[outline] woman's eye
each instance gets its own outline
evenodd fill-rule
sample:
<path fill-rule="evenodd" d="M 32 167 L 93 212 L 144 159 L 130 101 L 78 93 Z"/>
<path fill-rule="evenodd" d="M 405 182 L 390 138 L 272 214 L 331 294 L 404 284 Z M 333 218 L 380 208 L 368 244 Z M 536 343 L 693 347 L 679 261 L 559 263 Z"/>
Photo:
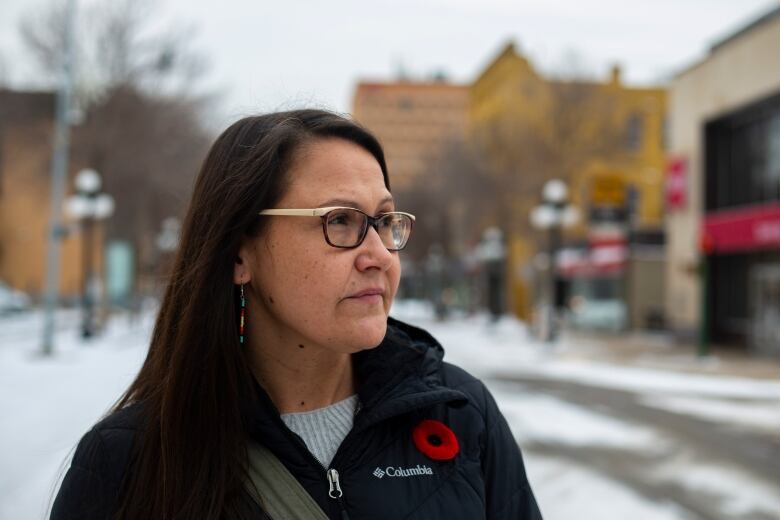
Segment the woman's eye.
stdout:
<path fill-rule="evenodd" d="M 394 219 L 393 216 L 387 215 L 382 218 L 379 222 L 379 226 L 385 228 L 391 227 Z"/>
<path fill-rule="evenodd" d="M 331 214 L 327 220 L 328 225 L 348 225 L 350 220 L 348 215 L 344 213 L 339 213 L 335 214 Z"/>

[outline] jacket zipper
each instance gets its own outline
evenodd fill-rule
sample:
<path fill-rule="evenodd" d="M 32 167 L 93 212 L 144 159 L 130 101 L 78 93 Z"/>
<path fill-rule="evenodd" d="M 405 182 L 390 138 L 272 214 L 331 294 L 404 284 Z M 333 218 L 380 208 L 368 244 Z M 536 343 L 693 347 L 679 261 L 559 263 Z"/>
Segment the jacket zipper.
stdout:
<path fill-rule="evenodd" d="M 329 489 L 328 496 L 337 501 L 341 511 L 341 520 L 350 520 L 342 499 L 343 491 L 341 490 L 338 471 L 334 468 L 327 468 L 311 453 L 306 445 L 301 438 L 292 432 L 284 423 L 277 415 L 279 428 L 287 435 L 289 439 L 301 449 L 316 465 L 320 467 L 325 474 Z"/>
<path fill-rule="evenodd" d="M 341 511 L 341 520 L 350 520 L 350 519 L 342 499 L 343 492 L 340 486 L 339 473 L 335 468 L 327 468 L 315 457 L 311 453 L 303 442 L 294 434 L 290 436 L 305 450 L 308 455 L 325 473 L 329 488 L 328 495 L 330 498 L 337 501 Z"/>
<path fill-rule="evenodd" d="M 326 473 L 329 485 L 329 490 L 328 494 L 330 498 L 337 500 L 341 509 L 341 516 L 342 520 L 349 520 L 349 517 L 343 503 L 342 499 L 343 493 L 340 486 L 338 471 L 333 468 L 329 468 Z"/>

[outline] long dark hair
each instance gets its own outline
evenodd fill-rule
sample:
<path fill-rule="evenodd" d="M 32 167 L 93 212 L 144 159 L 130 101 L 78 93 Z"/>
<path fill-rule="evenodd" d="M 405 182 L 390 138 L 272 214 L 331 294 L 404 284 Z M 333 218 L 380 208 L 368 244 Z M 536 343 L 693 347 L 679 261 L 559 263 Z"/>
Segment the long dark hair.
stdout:
<path fill-rule="evenodd" d="M 243 517 L 241 491 L 246 473 L 246 430 L 241 404 L 253 397 L 253 382 L 247 354 L 239 342 L 237 294 L 233 281 L 234 264 L 242 239 L 260 232 L 258 212 L 274 206 L 284 193 L 286 173 L 300 148 L 315 139 L 338 138 L 353 142 L 370 152 L 381 166 L 386 186 L 390 189 L 383 151 L 374 136 L 345 117 L 321 110 L 298 110 L 244 118 L 233 124 L 217 138 L 201 167 L 183 228 L 180 245 L 153 333 L 149 351 L 140 373 L 114 407 L 115 412 L 137 402 L 143 418 L 135 443 L 133 461 L 124 480 L 118 519 L 234 519 Z"/>

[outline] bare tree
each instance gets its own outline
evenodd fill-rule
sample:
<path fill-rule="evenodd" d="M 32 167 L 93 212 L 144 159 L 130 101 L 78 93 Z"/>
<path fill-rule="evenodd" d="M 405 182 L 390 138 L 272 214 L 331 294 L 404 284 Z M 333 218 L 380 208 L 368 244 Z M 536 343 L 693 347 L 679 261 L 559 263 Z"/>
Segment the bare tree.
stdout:
<path fill-rule="evenodd" d="M 492 212 L 496 188 L 486 171 L 484 161 L 473 146 L 461 138 L 454 138 L 442 144 L 440 148 L 431 151 L 426 161 L 425 176 L 406 189 L 393 191 L 399 206 L 415 214 L 418 218 L 415 228 L 414 237 L 409 246 L 408 256 L 416 260 L 424 258 L 432 244 L 438 244 L 449 257 L 462 256 L 478 239 L 483 228 L 495 219 Z"/>
<path fill-rule="evenodd" d="M 156 17 L 152 0 L 117 0 L 88 5 L 78 18 L 75 56 L 76 76 L 76 98 L 83 104 L 88 104 L 113 89 L 130 85 L 150 92 L 161 91 L 175 92 L 189 87 L 203 72 L 206 66 L 203 57 L 187 46 L 195 31 L 192 27 L 165 27 L 155 31 L 150 29 L 151 21 Z M 19 26 L 21 39 L 37 63 L 43 82 L 55 83 L 64 56 L 65 24 L 65 3 L 61 1 L 33 8 L 22 19 Z"/>
<path fill-rule="evenodd" d="M 538 201 L 544 182 L 551 178 L 559 178 L 569 183 L 577 172 L 596 160 L 614 160 L 625 149 L 623 128 L 615 94 L 607 85 L 575 80 L 547 82 L 535 100 L 518 100 L 537 104 L 537 111 L 508 108 L 476 126 L 473 137 L 480 156 L 486 160 L 486 174 L 495 194 L 496 218 L 506 232 L 532 233 L 528 221 L 528 212 Z"/>
<path fill-rule="evenodd" d="M 167 217 L 180 215 L 189 195 L 193 179 L 210 140 L 198 121 L 199 113 L 198 100 L 161 98 L 153 98 L 131 87 L 115 88 L 87 112 L 87 117 L 74 134 L 74 160 L 95 168 L 105 176 L 105 189 L 117 198 L 116 213 L 107 226 L 112 238 L 129 240 L 135 243 L 144 264 L 152 263 L 155 255 L 152 244 L 161 222 Z"/>
<path fill-rule="evenodd" d="M 116 213 L 107 224 L 107 238 L 126 240 L 135 246 L 140 274 L 155 274 L 158 255 L 153 242 L 163 219 L 181 214 L 196 172 L 211 137 L 200 122 L 209 97 L 194 95 L 190 87 L 203 69 L 203 60 L 188 45 L 188 31 L 174 27 L 153 31 L 154 14 L 149 0 L 117 0 L 93 5 L 82 19 L 77 35 L 77 96 L 84 117 L 73 133 L 73 165 L 96 168 L 103 176 L 105 189 L 116 199 Z M 23 40 L 36 59 L 44 77 L 54 79 L 63 55 L 64 4 L 58 3 L 46 9 L 33 11 L 24 18 L 20 26 Z"/>

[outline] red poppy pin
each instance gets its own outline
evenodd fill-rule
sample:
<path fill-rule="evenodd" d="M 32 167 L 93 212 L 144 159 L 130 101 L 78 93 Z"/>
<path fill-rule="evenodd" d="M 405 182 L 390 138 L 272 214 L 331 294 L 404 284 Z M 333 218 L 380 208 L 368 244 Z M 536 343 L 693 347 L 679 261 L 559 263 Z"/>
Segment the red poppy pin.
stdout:
<path fill-rule="evenodd" d="M 452 430 L 442 422 L 435 420 L 422 420 L 415 428 L 413 432 L 413 441 L 418 450 L 428 457 L 434 460 L 449 460 L 454 458 L 459 451 L 459 444 L 457 438 Z"/>

